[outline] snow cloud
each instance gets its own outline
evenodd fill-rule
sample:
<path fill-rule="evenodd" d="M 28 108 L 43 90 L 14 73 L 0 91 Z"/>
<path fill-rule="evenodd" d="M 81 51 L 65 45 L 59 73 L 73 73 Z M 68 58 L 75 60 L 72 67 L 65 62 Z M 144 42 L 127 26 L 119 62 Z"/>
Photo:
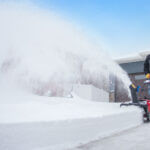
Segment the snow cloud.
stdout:
<path fill-rule="evenodd" d="M 104 81 L 107 80 L 108 82 L 108 75 L 113 74 L 119 78 L 123 81 L 125 87 L 129 87 L 130 81 L 127 76 L 125 72 L 101 50 L 101 46 L 94 42 L 83 33 L 74 25 L 68 21 L 62 18 L 57 14 L 53 12 L 49 11 L 42 10 L 32 5 L 11 3 L 0 3 L 0 21 L 1 19 L 0 28 L 0 72 L 1 80 L 5 78 L 5 80 L 12 81 L 16 84 L 32 92 L 42 95 L 49 91 L 51 95 L 64 95 L 64 93 L 71 89 L 66 85 L 71 85 L 75 83 L 90 83 L 100 87 L 104 88 L 105 84 Z"/>

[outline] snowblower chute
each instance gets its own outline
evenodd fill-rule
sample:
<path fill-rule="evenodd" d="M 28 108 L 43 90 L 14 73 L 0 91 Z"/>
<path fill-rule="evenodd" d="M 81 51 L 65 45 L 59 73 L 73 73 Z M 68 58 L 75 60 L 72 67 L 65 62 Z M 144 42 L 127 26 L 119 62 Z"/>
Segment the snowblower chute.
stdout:
<path fill-rule="evenodd" d="M 137 106 L 139 106 L 137 107 L 143 108 L 144 111 L 143 116 L 143 120 L 145 120 L 150 121 L 150 99 L 147 99 L 146 97 L 142 99 L 138 99 L 137 96 L 137 92 L 139 89 L 139 87 L 136 87 L 136 86 L 132 84 L 131 86 L 130 84 L 130 88 L 132 99 L 132 103 L 122 103 L 121 102 L 120 107 L 125 106 L 134 106 L 132 105 Z M 149 82 L 150 84 L 150 79 Z"/>

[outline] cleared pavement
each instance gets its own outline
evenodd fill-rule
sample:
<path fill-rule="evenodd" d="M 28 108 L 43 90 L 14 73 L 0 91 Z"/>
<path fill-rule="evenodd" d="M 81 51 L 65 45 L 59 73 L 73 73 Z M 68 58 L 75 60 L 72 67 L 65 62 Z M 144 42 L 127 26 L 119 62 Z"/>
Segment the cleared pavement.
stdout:
<path fill-rule="evenodd" d="M 110 137 L 95 141 L 79 147 L 73 150 L 150 150 L 150 123 L 146 123 L 136 128 L 125 131 Z"/>

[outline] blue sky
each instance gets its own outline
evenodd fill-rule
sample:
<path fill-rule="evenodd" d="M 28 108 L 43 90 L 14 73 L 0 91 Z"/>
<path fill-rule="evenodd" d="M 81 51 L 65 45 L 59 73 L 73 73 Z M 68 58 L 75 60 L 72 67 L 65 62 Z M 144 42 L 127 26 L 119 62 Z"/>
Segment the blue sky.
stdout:
<path fill-rule="evenodd" d="M 59 13 L 75 23 L 80 25 L 87 33 L 93 37 L 95 37 L 101 41 L 105 45 L 104 47 L 111 55 L 116 56 L 120 56 L 134 53 L 145 50 L 150 50 L 150 0 L 31 0 L 39 6 L 45 9 L 51 9 Z"/>

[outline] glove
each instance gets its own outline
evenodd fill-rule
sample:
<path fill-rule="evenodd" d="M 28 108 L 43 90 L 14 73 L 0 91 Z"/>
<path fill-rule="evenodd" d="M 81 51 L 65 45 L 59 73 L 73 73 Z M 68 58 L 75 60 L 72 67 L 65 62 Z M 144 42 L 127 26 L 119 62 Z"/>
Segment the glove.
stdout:
<path fill-rule="evenodd" d="M 141 87 L 139 86 L 137 86 L 137 94 L 139 92 Z"/>
<path fill-rule="evenodd" d="M 132 88 L 136 89 L 137 87 L 133 84 L 131 84 Z"/>
<path fill-rule="evenodd" d="M 150 79 L 150 73 L 147 73 L 146 76 L 147 79 Z"/>

